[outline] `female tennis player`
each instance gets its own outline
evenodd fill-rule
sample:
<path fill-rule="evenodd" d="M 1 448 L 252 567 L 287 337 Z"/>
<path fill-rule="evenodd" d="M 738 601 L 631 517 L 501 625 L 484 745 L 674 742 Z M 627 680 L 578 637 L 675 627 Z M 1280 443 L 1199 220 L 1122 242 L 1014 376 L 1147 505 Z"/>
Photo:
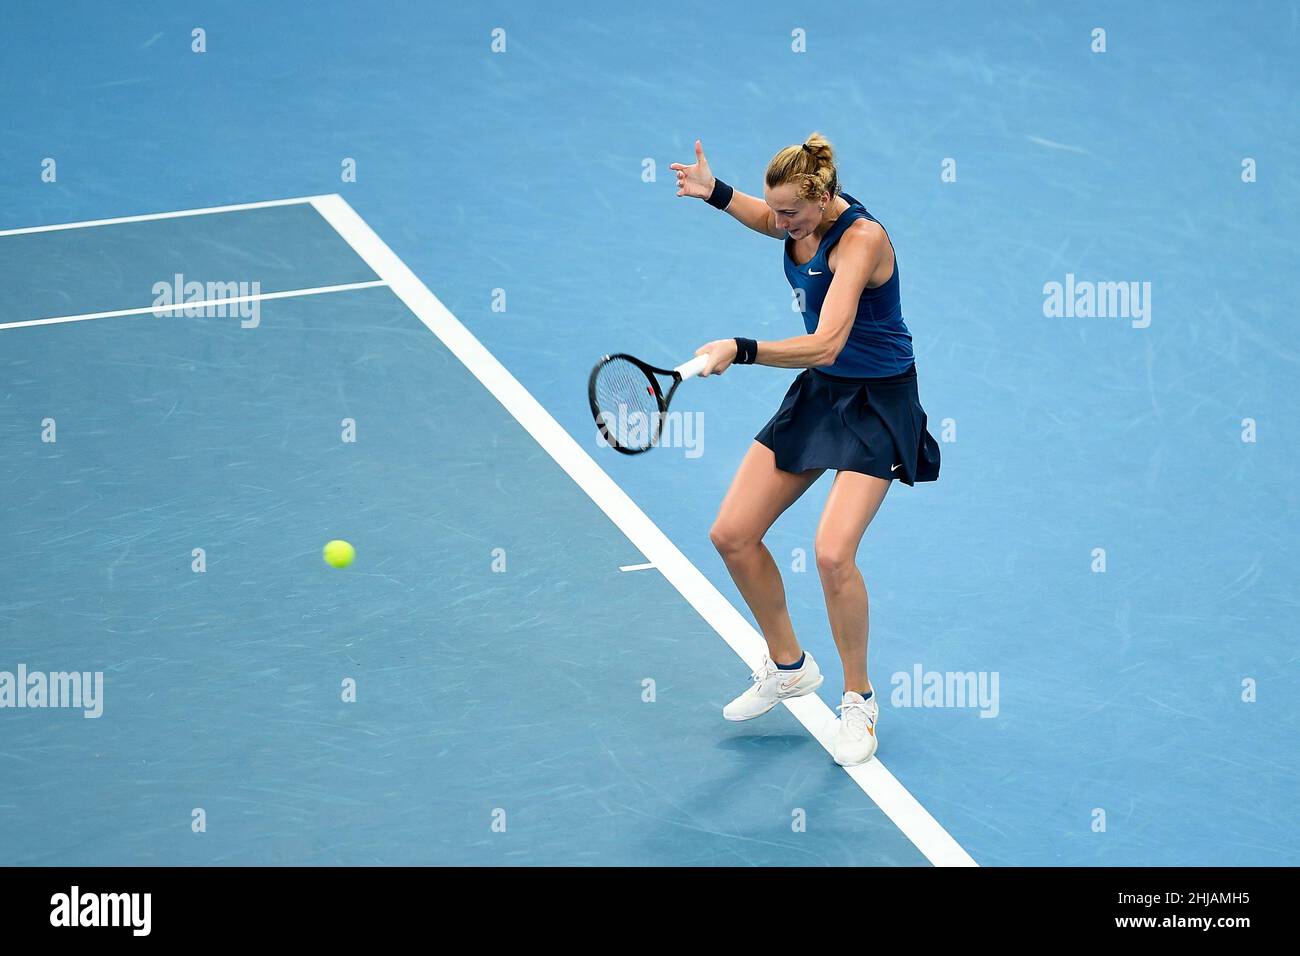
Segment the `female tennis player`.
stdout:
<path fill-rule="evenodd" d="M 740 337 L 710 342 L 695 351 L 710 357 L 701 375 L 719 374 L 735 363 L 800 369 L 775 415 L 757 434 L 724 498 L 709 535 L 766 638 L 768 653 L 748 689 L 724 708 L 726 719 L 746 721 L 768 712 L 781 700 L 813 693 L 824 680 L 819 668 L 794 635 L 779 569 L 762 540 L 767 530 L 828 468 L 837 472 L 815 535 L 816 562 L 823 588 L 830 627 L 842 661 L 845 681 L 834 751 L 835 760 L 845 766 L 867 762 L 876 752 L 878 703 L 867 674 L 868 596 L 855 560 L 859 543 L 895 478 L 910 485 L 939 477 L 940 453 L 919 400 L 911 336 L 902 317 L 896 254 L 884 229 L 854 196 L 841 192 L 830 142 L 815 132 L 802 144 L 782 148 L 767 165 L 763 200 L 734 189 L 714 176 L 697 139 L 695 164 L 675 164 L 679 195 L 703 199 L 753 230 L 784 241 L 783 271 L 801 301 L 806 334 L 771 342 Z"/>

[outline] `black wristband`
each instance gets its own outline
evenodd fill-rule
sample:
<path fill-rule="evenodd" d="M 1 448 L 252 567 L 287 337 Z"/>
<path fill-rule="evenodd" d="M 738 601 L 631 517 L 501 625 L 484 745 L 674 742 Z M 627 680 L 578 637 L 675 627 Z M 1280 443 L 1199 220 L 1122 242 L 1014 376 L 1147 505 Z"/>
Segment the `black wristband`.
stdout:
<path fill-rule="evenodd" d="M 735 341 L 737 345 L 737 354 L 733 364 L 754 364 L 756 359 L 757 351 L 757 342 L 752 339 L 736 337 Z"/>
<path fill-rule="evenodd" d="M 721 180 L 715 177 L 715 183 L 711 194 L 705 201 L 716 208 L 725 211 L 731 200 L 734 192 L 733 188 Z"/>

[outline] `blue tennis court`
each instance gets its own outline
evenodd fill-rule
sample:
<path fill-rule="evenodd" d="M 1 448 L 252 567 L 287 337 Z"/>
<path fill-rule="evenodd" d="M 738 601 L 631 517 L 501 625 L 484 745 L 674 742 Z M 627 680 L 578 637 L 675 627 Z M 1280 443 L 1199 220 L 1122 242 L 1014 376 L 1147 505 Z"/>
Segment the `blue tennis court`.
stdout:
<path fill-rule="evenodd" d="M 147 1 L 129 8 L 15 6 L 3 68 L 11 126 L 0 160 L 0 461 L 0 865 L 1296 865 L 1297 759 L 1297 351 L 1290 333 L 1300 197 L 1293 109 L 1300 27 L 1287 5 L 984 9 L 943 3 L 893 10 L 718 8 L 735 26 L 706 42 L 659 16 L 601 7 L 348 8 L 326 19 L 306 9 L 234 3 L 212 10 Z M 802 332 L 780 269 L 780 247 L 675 191 L 668 168 L 702 138 L 718 173 L 754 195 L 771 154 L 817 129 L 834 141 L 848 188 L 891 228 L 926 407 L 944 456 L 938 483 L 891 489 L 857 556 L 871 597 L 871 672 L 882 701 L 878 757 L 846 772 L 829 758 L 840 676 L 812 551 L 827 476 L 768 533 L 800 639 L 828 672 L 825 687 L 744 725 L 720 716 L 763 655 L 763 641 L 707 533 L 742 455 L 791 382 L 792 370 L 750 367 L 681 387 L 691 440 L 630 459 L 600 445 L 586 403 L 586 376 L 600 354 L 626 349 L 669 367 L 720 335 L 782 338 Z M 336 537 L 356 545 L 352 567 L 329 568 L 320 547 Z"/>

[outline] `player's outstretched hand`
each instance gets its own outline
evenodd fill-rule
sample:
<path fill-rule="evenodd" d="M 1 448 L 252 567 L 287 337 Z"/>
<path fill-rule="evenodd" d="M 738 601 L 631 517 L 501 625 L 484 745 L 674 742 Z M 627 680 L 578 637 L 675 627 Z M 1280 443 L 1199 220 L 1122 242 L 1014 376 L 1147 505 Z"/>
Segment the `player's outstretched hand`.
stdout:
<path fill-rule="evenodd" d="M 711 195 L 716 182 L 703 151 L 701 141 L 697 139 L 695 143 L 696 162 L 690 166 L 677 163 L 670 164 L 670 168 L 676 171 L 678 188 L 677 196 L 685 196 L 706 199 Z"/>

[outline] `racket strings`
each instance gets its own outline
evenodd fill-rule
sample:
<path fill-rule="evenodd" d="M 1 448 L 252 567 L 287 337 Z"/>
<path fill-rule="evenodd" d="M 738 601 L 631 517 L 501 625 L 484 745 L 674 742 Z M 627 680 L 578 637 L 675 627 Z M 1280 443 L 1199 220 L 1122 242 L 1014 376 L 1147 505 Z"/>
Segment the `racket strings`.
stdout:
<path fill-rule="evenodd" d="M 645 372 L 637 365 L 624 359 L 615 358 L 607 362 L 598 372 L 595 383 L 595 402 L 605 429 L 614 444 L 624 448 L 647 448 L 655 441 L 658 432 L 660 406 L 651 382 Z"/>

